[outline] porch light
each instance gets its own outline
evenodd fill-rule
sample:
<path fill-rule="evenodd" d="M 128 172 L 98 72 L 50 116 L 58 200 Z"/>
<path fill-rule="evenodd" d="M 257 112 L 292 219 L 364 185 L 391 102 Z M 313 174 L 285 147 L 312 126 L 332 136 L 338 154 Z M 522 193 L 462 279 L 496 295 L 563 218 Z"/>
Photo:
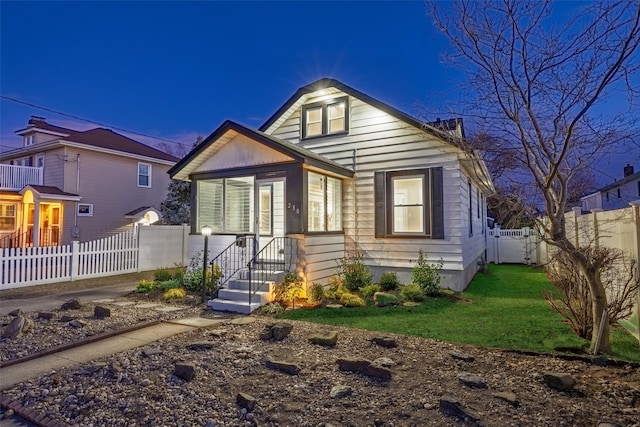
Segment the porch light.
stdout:
<path fill-rule="evenodd" d="M 203 301 L 206 305 L 206 282 L 208 254 L 208 241 L 209 237 L 212 233 L 212 228 L 206 225 L 201 228 L 201 233 L 204 237 L 204 246 L 203 263 L 202 286 L 202 291 Z"/>

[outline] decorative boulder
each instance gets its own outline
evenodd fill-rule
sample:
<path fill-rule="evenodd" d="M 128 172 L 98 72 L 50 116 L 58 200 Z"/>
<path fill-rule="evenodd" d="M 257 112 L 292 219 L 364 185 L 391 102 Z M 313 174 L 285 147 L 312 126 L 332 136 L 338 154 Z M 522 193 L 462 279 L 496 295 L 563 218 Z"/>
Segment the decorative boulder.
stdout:
<path fill-rule="evenodd" d="M 379 292 L 374 292 L 374 304 L 379 307 L 391 306 L 395 306 L 399 304 L 399 299 L 394 295 L 389 293 Z"/>
<path fill-rule="evenodd" d="M 265 366 L 270 369 L 278 370 L 279 371 L 284 372 L 290 375 L 298 375 L 302 368 L 293 363 L 275 360 L 267 357 L 264 361 Z"/>
<path fill-rule="evenodd" d="M 4 331 L 2 336 L 5 338 L 16 338 L 21 336 L 25 333 L 30 331 L 34 329 L 34 322 L 29 318 L 22 314 L 19 314 L 7 325 Z"/>
<path fill-rule="evenodd" d="M 111 313 L 110 309 L 100 306 L 95 306 L 94 311 L 94 315 L 96 318 L 100 318 L 111 317 Z"/>
<path fill-rule="evenodd" d="M 330 397 L 335 398 L 342 398 L 350 395 L 354 392 L 353 391 L 352 387 L 344 385 L 339 385 L 333 387 L 330 392 Z"/>
<path fill-rule="evenodd" d="M 476 388 L 487 388 L 486 382 L 480 377 L 476 375 L 466 372 L 462 372 L 458 377 L 459 381 L 465 385 L 469 387 Z"/>
<path fill-rule="evenodd" d="M 80 302 L 76 299 L 72 299 L 62 304 L 63 305 L 59 308 L 62 310 L 66 310 L 79 309 L 81 308 L 81 306 Z"/>
<path fill-rule="evenodd" d="M 266 325 L 262 332 L 260 334 L 260 340 L 267 341 L 271 340 L 276 341 L 281 341 L 285 339 L 293 329 L 292 325 L 288 323 L 281 322 L 281 323 Z"/>
<path fill-rule="evenodd" d="M 393 338 L 389 337 L 374 337 L 368 340 L 370 341 L 370 342 L 379 346 L 387 348 L 394 348 L 398 346 L 398 345 L 397 341 Z"/>
<path fill-rule="evenodd" d="M 566 391 L 571 390 L 575 386 L 577 382 L 575 378 L 570 375 L 565 373 L 545 372 L 543 376 L 544 381 L 552 388 L 561 391 Z"/>
<path fill-rule="evenodd" d="M 462 405 L 460 401 L 450 396 L 443 396 L 440 398 L 439 407 L 440 411 L 443 415 L 448 416 L 454 417 L 471 423 L 476 423 L 476 424 L 480 422 L 480 416 L 472 410 Z"/>
<path fill-rule="evenodd" d="M 174 369 L 174 374 L 178 377 L 182 379 L 187 381 L 191 381 L 195 376 L 195 365 L 188 363 L 176 363 Z"/>
<path fill-rule="evenodd" d="M 252 411 L 255 407 L 257 401 L 254 397 L 246 393 L 240 392 L 239 391 L 236 397 L 236 402 L 241 408 L 245 408 L 249 411 Z"/>
<path fill-rule="evenodd" d="M 338 334 L 336 331 L 328 331 L 322 333 L 311 335 L 308 339 L 310 343 L 325 346 L 332 347 L 337 344 Z"/>
<path fill-rule="evenodd" d="M 384 379 L 391 379 L 392 375 L 391 370 L 385 367 L 375 364 L 370 361 L 365 359 L 345 358 L 335 360 L 341 370 L 360 373 L 372 377 Z"/>

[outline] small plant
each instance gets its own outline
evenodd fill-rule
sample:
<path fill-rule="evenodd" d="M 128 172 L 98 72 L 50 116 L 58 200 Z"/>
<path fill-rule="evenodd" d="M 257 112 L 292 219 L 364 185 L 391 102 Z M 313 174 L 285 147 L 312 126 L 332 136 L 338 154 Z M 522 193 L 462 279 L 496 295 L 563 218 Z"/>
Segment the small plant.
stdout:
<path fill-rule="evenodd" d="M 164 300 L 175 299 L 181 299 L 185 298 L 187 294 L 186 293 L 185 289 L 181 288 L 172 288 L 163 293 L 163 298 Z"/>
<path fill-rule="evenodd" d="M 161 281 L 156 281 L 160 290 L 164 292 L 168 291 L 168 290 L 181 287 L 181 285 L 178 281 L 174 279 L 169 279 L 171 280 Z"/>
<path fill-rule="evenodd" d="M 273 315 L 282 313 L 285 310 L 283 306 L 277 302 L 273 302 L 265 305 L 261 307 L 261 312 L 265 314 L 271 314 Z"/>
<path fill-rule="evenodd" d="M 372 278 L 372 274 L 368 266 L 365 265 L 362 261 L 362 256 L 359 252 L 352 255 L 348 255 L 338 261 L 338 275 L 342 280 L 346 289 L 353 292 L 358 290 L 364 286 L 371 284 Z"/>
<path fill-rule="evenodd" d="M 309 302 L 314 303 L 321 303 L 325 297 L 324 292 L 324 287 L 320 284 L 313 282 L 309 288 L 309 293 L 308 298 Z"/>
<path fill-rule="evenodd" d="M 343 306 L 348 307 L 362 307 L 366 306 L 366 302 L 362 298 L 355 294 L 348 292 L 344 292 L 340 298 L 340 302 Z"/>
<path fill-rule="evenodd" d="M 299 297 L 302 291 L 302 283 L 300 279 L 296 274 L 291 272 L 286 272 L 284 278 L 284 280 L 280 283 L 276 284 L 274 292 L 274 297 L 276 301 L 281 302 L 289 302 L 294 303 L 295 299 Z"/>
<path fill-rule="evenodd" d="M 400 293 L 403 299 L 409 301 L 420 302 L 424 300 L 424 293 L 422 289 L 419 285 L 415 284 L 409 284 L 401 287 L 400 289 Z"/>
<path fill-rule="evenodd" d="M 335 276 L 329 279 L 329 284 L 328 288 L 324 289 L 324 294 L 325 298 L 335 300 L 339 300 L 342 295 L 346 290 L 342 281 L 339 277 Z"/>
<path fill-rule="evenodd" d="M 155 281 L 160 282 L 164 282 L 170 280 L 174 278 L 173 272 L 170 269 L 166 268 L 161 268 L 163 269 L 156 270 L 154 273 L 154 277 Z"/>
<path fill-rule="evenodd" d="M 417 263 L 412 272 L 412 277 L 413 283 L 419 286 L 422 290 L 424 295 L 432 297 L 440 295 L 441 291 L 440 287 L 441 277 L 439 273 L 443 266 L 443 261 L 441 258 L 437 264 L 429 264 L 424 257 L 423 251 L 419 250 L 419 257 Z"/>
<path fill-rule="evenodd" d="M 363 287 L 359 290 L 364 298 L 372 298 L 375 293 L 380 291 L 381 287 L 377 284 L 371 284 Z"/>
<path fill-rule="evenodd" d="M 141 279 L 138 284 L 135 291 L 138 293 L 147 293 L 152 291 L 156 289 L 158 285 L 157 284 L 157 283 L 152 281 L 148 281 L 144 279 Z"/>
<path fill-rule="evenodd" d="M 398 289 L 400 284 L 398 280 L 396 272 L 385 272 L 381 277 L 379 281 L 379 285 L 381 290 L 386 292 L 391 291 Z"/>
<path fill-rule="evenodd" d="M 182 283 L 184 287 L 187 291 L 194 292 L 202 291 L 203 268 L 203 254 L 201 250 L 193 255 L 193 257 L 190 261 L 189 265 L 186 269 Z M 217 264 L 213 265 L 209 264 L 207 267 L 207 281 L 206 285 L 209 292 L 211 293 L 217 289 L 219 280 L 223 275 L 221 268 Z"/>

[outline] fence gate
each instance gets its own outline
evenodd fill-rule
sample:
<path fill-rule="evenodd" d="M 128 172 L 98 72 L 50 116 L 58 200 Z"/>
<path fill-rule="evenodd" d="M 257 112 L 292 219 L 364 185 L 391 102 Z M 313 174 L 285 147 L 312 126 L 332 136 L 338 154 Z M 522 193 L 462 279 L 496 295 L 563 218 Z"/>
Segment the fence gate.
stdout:
<path fill-rule="evenodd" d="M 504 263 L 527 264 L 525 265 L 538 264 L 536 247 L 537 243 L 535 234 L 533 230 L 527 227 L 519 229 L 501 229 L 498 227 L 488 230 L 487 239 L 487 261 L 496 264 Z"/>

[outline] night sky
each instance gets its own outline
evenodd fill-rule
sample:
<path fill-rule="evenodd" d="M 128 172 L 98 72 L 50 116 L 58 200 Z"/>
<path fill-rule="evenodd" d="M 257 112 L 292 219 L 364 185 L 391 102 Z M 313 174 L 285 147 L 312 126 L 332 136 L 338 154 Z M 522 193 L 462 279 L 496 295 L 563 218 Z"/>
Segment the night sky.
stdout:
<path fill-rule="evenodd" d="M 4 99 L 0 101 L 0 151 L 19 147 L 22 141 L 13 131 L 25 127 L 30 115 L 44 116 L 51 124 L 83 130 L 104 124 L 125 135 L 124 130 L 180 142 L 190 147 L 197 135 L 206 136 L 228 118 L 256 129 L 299 88 L 322 77 L 331 77 L 414 116 L 420 116 L 423 107 L 430 114 L 425 119 L 446 118 L 464 96 L 458 85 L 463 76 L 443 63 L 441 56 L 447 49 L 447 42 L 434 30 L 421 1 L 314 2 L 310 1 L 266 2 L 18 2 L 0 1 L 0 89 L 2 95 L 56 111 L 48 111 Z M 139 135 L 127 134 L 142 142 L 155 146 L 159 142 Z M 57 112 L 88 119 L 91 123 L 62 115 Z M 636 168 L 640 170 L 640 155 L 635 153 Z M 572 7 L 566 2 L 561 9 Z"/>

